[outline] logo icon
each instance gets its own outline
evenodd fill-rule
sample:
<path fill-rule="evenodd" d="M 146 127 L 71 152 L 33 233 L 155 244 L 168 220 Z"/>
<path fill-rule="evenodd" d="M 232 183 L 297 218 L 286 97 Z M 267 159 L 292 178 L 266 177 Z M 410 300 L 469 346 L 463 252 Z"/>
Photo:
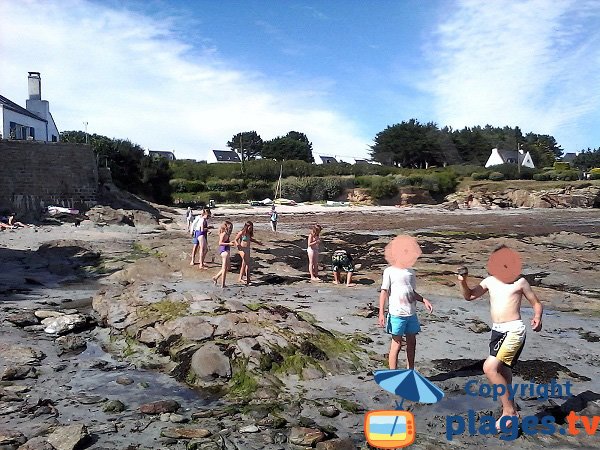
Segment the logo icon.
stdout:
<path fill-rule="evenodd" d="M 371 446 L 382 449 L 394 449 L 409 446 L 415 441 L 415 428 L 414 417 L 412 413 L 405 411 L 392 410 L 386 411 L 385 410 L 368 412 L 365 418 L 364 431 L 367 441 Z"/>
<path fill-rule="evenodd" d="M 413 414 L 402 409 L 405 399 L 415 402 L 430 403 L 436 403 L 444 397 L 444 392 L 412 368 L 405 370 L 382 370 L 374 373 L 375 382 L 385 390 L 401 397 L 400 403 L 396 402 L 396 410 L 382 410 L 368 412 L 365 418 L 364 427 L 364 433 L 368 443 L 374 447 L 382 449 L 390 449 L 406 447 L 414 442 L 416 433 L 416 427 Z"/>

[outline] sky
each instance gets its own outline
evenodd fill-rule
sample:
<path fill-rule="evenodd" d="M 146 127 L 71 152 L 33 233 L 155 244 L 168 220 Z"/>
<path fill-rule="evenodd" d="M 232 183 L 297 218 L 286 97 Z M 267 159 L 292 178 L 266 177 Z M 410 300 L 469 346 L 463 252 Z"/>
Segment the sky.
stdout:
<path fill-rule="evenodd" d="M 366 158 L 376 135 L 390 126 L 412 118 L 458 129 L 479 125 L 519 126 L 524 133 L 552 134 L 566 152 L 600 146 L 600 0 L 382 0 L 366 2 L 362 0 L 185 0 L 105 1 L 93 0 L 0 0 L 0 94 L 25 107 L 28 71 L 41 72 L 42 98 L 48 101 L 59 130 L 84 130 L 114 138 L 128 139 L 150 150 L 174 151 L 177 158 L 207 159 L 210 149 L 224 149 L 235 133 L 254 130 L 266 141 L 294 130 L 307 134 L 316 155 Z"/>

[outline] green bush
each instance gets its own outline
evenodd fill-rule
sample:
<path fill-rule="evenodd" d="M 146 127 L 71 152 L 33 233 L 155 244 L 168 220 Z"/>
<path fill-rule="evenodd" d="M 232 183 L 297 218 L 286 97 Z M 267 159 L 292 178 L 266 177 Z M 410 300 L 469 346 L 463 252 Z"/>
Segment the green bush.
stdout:
<path fill-rule="evenodd" d="M 216 191 L 220 192 L 231 191 L 239 191 L 244 189 L 244 180 L 240 179 L 228 179 L 230 180 L 222 179 L 211 179 L 206 182 L 206 186 L 209 191 Z"/>
<path fill-rule="evenodd" d="M 519 179 L 519 167 L 515 164 L 505 163 L 507 164 L 495 165 L 490 168 L 495 172 L 501 173 L 504 175 L 504 179 Z"/>
<path fill-rule="evenodd" d="M 579 179 L 579 172 L 575 170 L 560 171 L 556 171 L 552 170 L 554 171 L 549 171 L 544 173 L 549 177 L 550 180 L 569 181 L 575 181 Z"/>
<path fill-rule="evenodd" d="M 554 162 L 553 169 L 557 171 L 567 171 L 571 169 L 570 163 L 568 162 L 560 162 L 556 161 L 558 162 Z"/>
<path fill-rule="evenodd" d="M 554 167 L 543 167 L 542 170 L 544 172 L 550 171 L 554 170 Z"/>
<path fill-rule="evenodd" d="M 503 173 L 499 172 L 491 172 L 488 178 L 492 181 L 501 181 L 505 179 L 505 177 Z"/>
<path fill-rule="evenodd" d="M 490 172 L 475 172 L 471 174 L 471 176 L 473 180 L 487 180 L 489 176 Z"/>
<path fill-rule="evenodd" d="M 407 186 L 411 184 L 409 179 L 407 176 L 401 175 L 395 175 L 394 177 L 394 181 L 396 185 L 401 187 L 403 186 Z"/>
<path fill-rule="evenodd" d="M 335 177 L 306 177 L 302 178 L 290 177 L 282 180 L 282 196 L 296 201 L 314 201 L 331 200 L 337 198 L 342 194 L 344 189 L 354 187 L 354 179 L 351 177 Z"/>
<path fill-rule="evenodd" d="M 593 168 L 589 170 L 590 175 L 590 179 L 600 179 L 600 168 Z"/>
<path fill-rule="evenodd" d="M 463 165 L 450 165 L 445 167 L 443 171 L 450 171 L 454 173 L 457 177 L 461 178 L 469 176 L 475 172 L 480 172 L 484 170 L 484 168 L 478 165 L 468 164 Z"/>
<path fill-rule="evenodd" d="M 398 188 L 393 179 L 385 177 L 380 177 L 373 181 L 369 189 L 371 196 L 376 199 L 390 198 L 398 193 Z"/>
<path fill-rule="evenodd" d="M 206 184 L 200 181 L 193 180 L 177 179 L 171 179 L 169 182 L 173 191 L 173 192 L 177 192 L 181 193 L 186 192 L 201 192 L 206 190 Z"/>
<path fill-rule="evenodd" d="M 550 176 L 547 171 L 542 173 L 537 173 L 533 175 L 533 180 L 538 181 L 548 181 L 550 180 Z"/>
<path fill-rule="evenodd" d="M 416 186 L 420 186 L 423 180 L 423 175 L 421 174 L 413 173 L 408 176 L 408 179 L 411 185 Z"/>

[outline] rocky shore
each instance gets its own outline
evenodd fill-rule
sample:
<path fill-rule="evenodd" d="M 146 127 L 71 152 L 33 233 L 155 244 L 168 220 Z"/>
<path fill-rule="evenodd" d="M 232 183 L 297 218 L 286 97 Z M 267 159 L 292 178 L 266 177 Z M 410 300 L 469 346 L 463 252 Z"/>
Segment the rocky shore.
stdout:
<path fill-rule="evenodd" d="M 420 313 L 423 326 L 417 349 L 417 368 L 443 389 L 447 396 L 437 405 L 409 404 L 418 422 L 415 448 L 430 449 L 449 446 L 445 433 L 447 415 L 497 413 L 497 404 L 489 398 L 466 396 L 463 385 L 469 380 L 484 381 L 480 365 L 487 353 L 489 314 L 486 301 L 467 303 L 459 299 L 454 274 L 457 265 L 468 264 L 475 279 L 483 277 L 488 252 L 499 243 L 507 243 L 522 252 L 525 274 L 548 309 L 542 333 L 530 335 L 514 380 L 544 382 L 553 378 L 574 383 L 571 399 L 518 398 L 522 415 L 553 415 L 559 424 L 569 410 L 591 416 L 600 414 L 597 347 L 600 340 L 597 255 L 600 243 L 598 210 L 552 210 L 487 211 L 482 209 L 448 211 L 436 206 L 295 213 L 282 210 L 279 235 L 270 234 L 263 210 L 215 210 L 214 222 L 231 217 L 237 229 L 246 219 L 255 220 L 258 237 L 266 245 L 253 248 L 255 283 L 245 288 L 231 273 L 224 291 L 209 282 L 217 264 L 204 272 L 188 265 L 189 243 L 177 211 L 165 210 L 159 224 L 150 221 L 131 226 L 84 221 L 79 228 L 66 224 L 0 233 L 0 378 L 0 449 L 298 449 L 302 448 L 341 449 L 367 448 L 361 428 L 366 410 L 393 409 L 396 399 L 373 383 L 372 371 L 384 368 L 390 338 L 376 326 L 376 303 L 385 245 L 394 234 L 409 232 L 417 236 L 424 251 L 416 266 L 420 291 L 434 302 L 434 314 Z M 339 246 L 351 249 L 358 267 L 355 289 L 326 283 L 310 284 L 305 273 L 304 232 L 313 221 L 324 225 L 322 268 L 327 271 L 328 254 Z M 557 435 L 519 436 L 518 448 L 560 447 L 595 448 L 598 437 Z M 505 443 L 497 437 L 463 434 L 451 441 L 462 448 L 502 447 Z M 209 260 L 217 261 L 211 234 Z M 524 307 L 525 321 L 531 312 Z"/>

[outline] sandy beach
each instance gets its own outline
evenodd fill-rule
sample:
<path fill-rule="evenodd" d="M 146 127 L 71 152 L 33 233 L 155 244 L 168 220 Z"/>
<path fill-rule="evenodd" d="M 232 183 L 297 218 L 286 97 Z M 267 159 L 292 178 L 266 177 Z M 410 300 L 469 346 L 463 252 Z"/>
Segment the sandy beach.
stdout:
<path fill-rule="evenodd" d="M 554 379 L 572 382 L 572 398 L 544 399 L 531 394 L 516 398 L 522 416 L 551 416 L 564 428 L 564 416 L 570 409 L 588 417 L 600 415 L 598 364 L 600 297 L 597 263 L 600 243 L 598 211 L 590 209 L 446 210 L 432 206 L 398 207 L 279 206 L 280 220 L 277 236 L 268 229 L 269 208 L 215 208 L 212 226 L 230 218 L 236 232 L 247 219 L 256 222 L 256 237 L 266 245 L 253 245 L 253 283 L 246 287 L 236 282 L 238 275 L 230 272 L 226 289 L 213 286 L 209 278 L 218 270 L 215 262 L 205 272 L 189 264 L 190 240 L 184 230 L 183 210 L 165 209 L 162 223 L 155 227 L 101 226 L 85 220 L 79 228 L 66 224 L 0 232 L 1 358 L 0 438 L 13 448 L 46 448 L 61 431 L 73 434 L 76 426 L 85 425 L 87 438 L 81 448 L 237 448 L 241 449 L 334 448 L 367 448 L 362 430 L 365 411 L 393 409 L 398 398 L 381 389 L 373 380 L 373 371 L 384 369 L 390 338 L 377 326 L 376 305 L 384 262 L 382 249 L 394 235 L 406 233 L 416 236 L 424 252 L 415 266 L 419 291 L 435 305 L 432 315 L 419 310 L 423 330 L 418 337 L 416 368 L 444 391 L 445 399 L 434 405 L 406 402 L 404 406 L 415 415 L 417 432 L 414 448 L 495 448 L 507 445 L 516 448 L 596 448 L 598 437 L 585 434 L 522 434 L 508 444 L 497 436 L 461 432 L 448 441 L 448 416 L 499 415 L 498 404 L 488 397 L 466 395 L 466 382 L 485 383 L 481 365 L 489 350 L 489 304 L 486 298 L 468 303 L 461 298 L 454 273 L 458 265 L 467 264 L 475 282 L 484 277 L 488 252 L 502 242 L 521 252 L 524 274 L 546 307 L 542 332 L 529 331 L 526 346 L 515 372 L 514 383 L 547 383 Z M 356 288 L 331 284 L 330 253 L 341 246 L 351 251 L 357 265 Z M 309 283 L 305 248 L 307 231 L 312 223 L 323 224 L 321 266 L 324 283 Z M 212 383 L 189 375 L 199 349 L 207 352 L 217 348 L 216 359 L 230 361 L 229 373 Z M 47 311 L 82 317 L 72 332 L 47 333 L 41 317 L 52 316 Z M 267 337 L 277 342 L 285 361 L 271 367 L 263 365 Z M 239 383 L 237 396 L 213 388 L 239 381 L 240 361 L 245 361 L 248 376 L 261 375 L 250 383 Z M 148 403 L 174 400 L 179 407 L 148 415 Z M 208 262 L 217 261 L 215 230 L 209 236 Z M 298 359 L 282 350 L 287 344 L 307 357 Z M 525 324 L 531 319 L 531 309 L 524 303 L 522 313 Z M 233 259 L 233 271 L 240 267 L 238 257 Z"/>

